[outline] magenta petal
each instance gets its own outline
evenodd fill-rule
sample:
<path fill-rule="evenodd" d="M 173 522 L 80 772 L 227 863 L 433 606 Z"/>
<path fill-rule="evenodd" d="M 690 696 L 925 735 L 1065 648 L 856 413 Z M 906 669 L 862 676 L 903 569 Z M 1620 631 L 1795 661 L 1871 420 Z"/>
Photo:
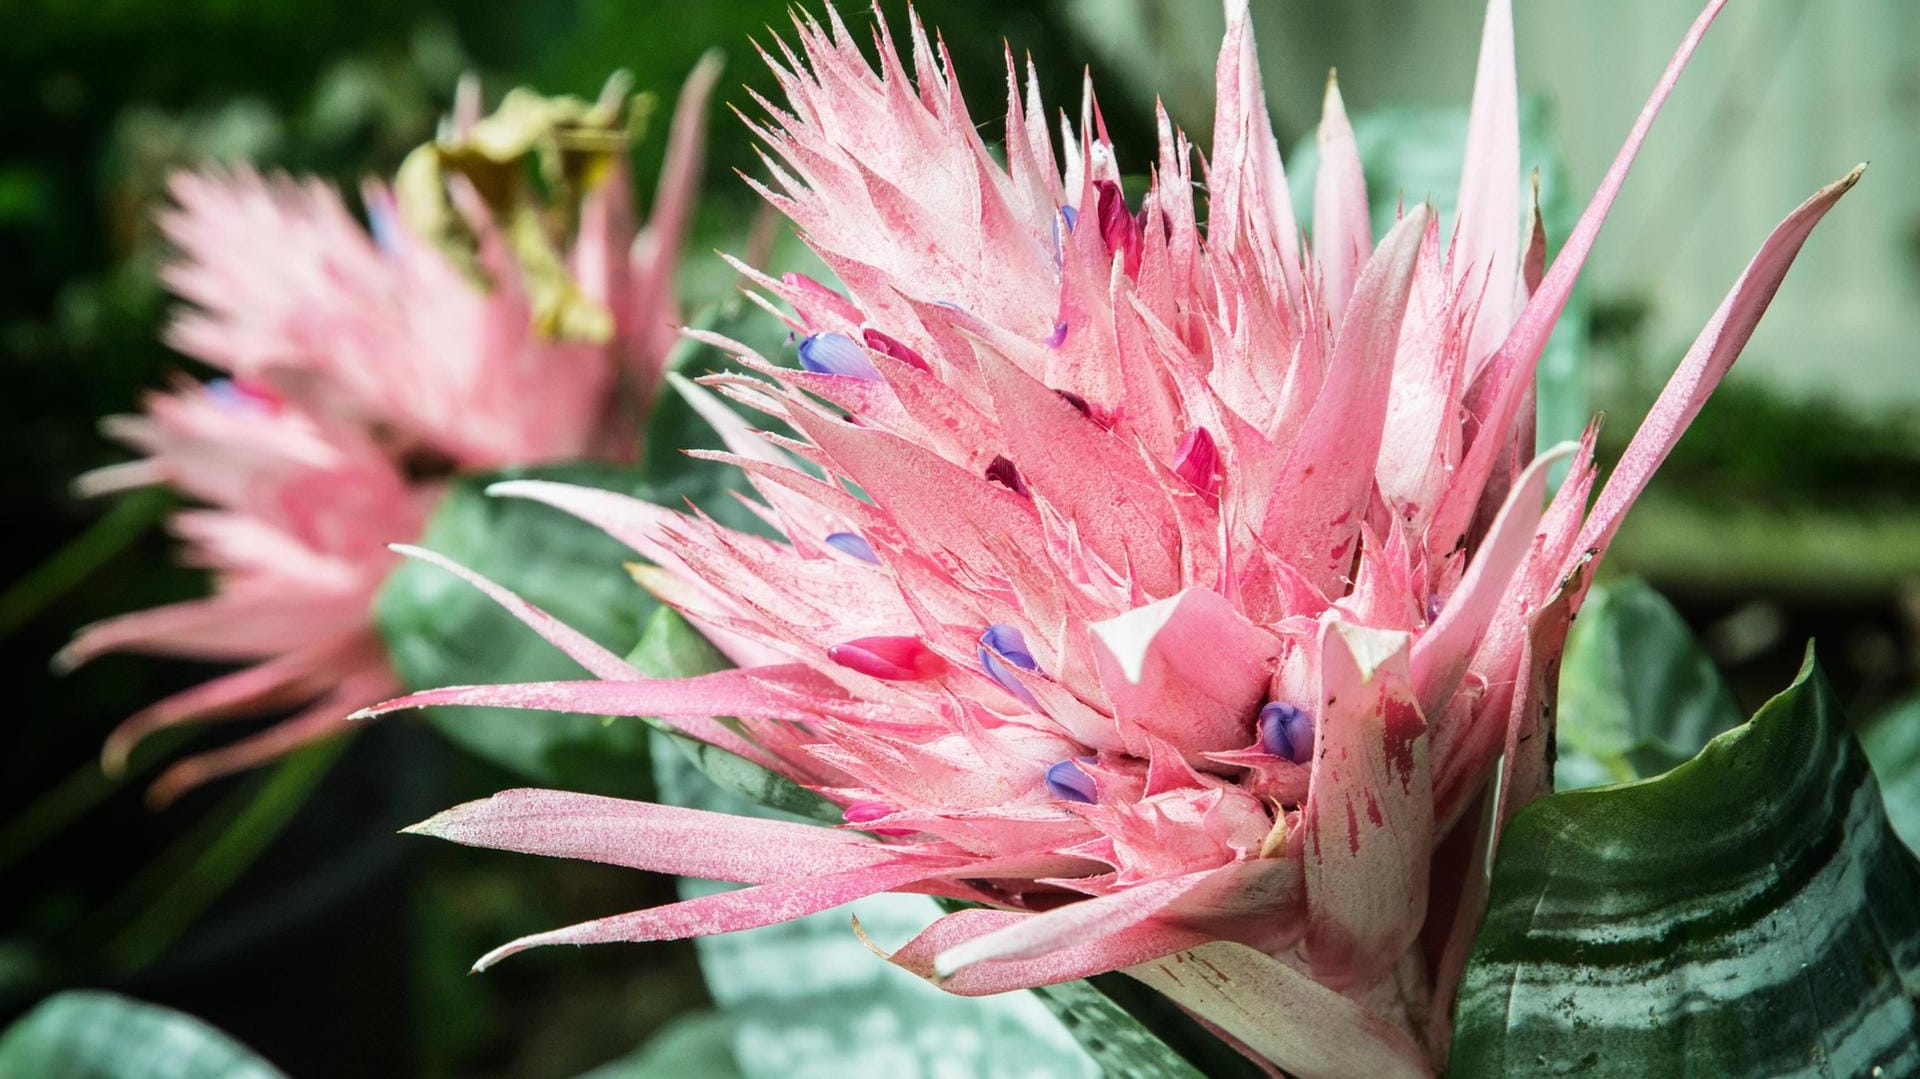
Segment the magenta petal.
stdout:
<path fill-rule="evenodd" d="M 857 639 L 830 647 L 826 653 L 832 661 L 842 666 L 879 679 L 893 681 L 915 681 L 937 678 L 946 673 L 948 666 L 945 660 L 931 650 L 918 637 L 896 636 L 882 636 Z"/>

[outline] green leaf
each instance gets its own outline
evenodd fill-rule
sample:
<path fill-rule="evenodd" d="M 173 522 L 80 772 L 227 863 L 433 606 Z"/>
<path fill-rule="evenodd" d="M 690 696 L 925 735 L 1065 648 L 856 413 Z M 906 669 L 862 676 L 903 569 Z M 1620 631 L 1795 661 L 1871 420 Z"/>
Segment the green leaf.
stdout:
<path fill-rule="evenodd" d="M 0 1035 L 0 1076 L 58 1076 L 62 1079 L 276 1079 L 283 1074 L 241 1045 L 200 1020 L 166 1008 L 99 991 L 70 991 L 48 998 Z"/>
<path fill-rule="evenodd" d="M 1556 788 L 1566 790 L 1657 775 L 1693 757 L 1713 737 L 1743 721 L 1737 703 L 1679 613 L 1654 589 L 1640 580 L 1620 580 L 1593 587 L 1570 634 L 1562 668 L 1557 729 Z"/>
<path fill-rule="evenodd" d="M 578 1079 L 681 1079 L 688 1076 L 699 1076 L 703 1079 L 744 1079 L 744 1074 L 734 1061 L 732 1047 L 734 1022 L 723 1013 L 708 1010 L 685 1014 L 668 1023 L 635 1052 L 582 1075 Z"/>
<path fill-rule="evenodd" d="M 1493 873 L 1490 906 L 1461 986 L 1450 1075 L 1908 1075 L 1920 1069 L 1920 863 L 1893 837 L 1866 756 L 1841 719 L 1832 690 L 1810 654 L 1795 684 L 1764 706 L 1747 725 L 1714 739 L 1697 758 L 1654 780 L 1547 796 L 1516 813 L 1501 842 Z"/>
<path fill-rule="evenodd" d="M 844 821 L 841 811 L 828 800 L 779 774 L 725 750 L 679 734 L 658 722 L 654 723 L 702 774 L 726 791 L 753 803 L 836 826 Z M 732 666 L 728 660 L 674 610 L 662 606 L 655 611 L 629 660 L 636 668 L 653 677 L 684 677 L 709 673 Z"/>
<path fill-rule="evenodd" d="M 660 497 L 636 473 L 609 465 L 577 464 L 462 477 L 452 482 L 418 543 L 482 572 L 617 653 L 625 654 L 637 643 L 644 618 L 656 605 L 622 568 L 633 552 L 596 528 L 549 507 L 525 500 L 488 497 L 486 486 L 506 478 L 541 478 L 598 487 L 644 497 Z M 397 671 L 410 688 L 583 678 L 581 669 L 480 593 L 439 568 L 409 560 L 396 567 L 377 597 L 376 615 Z M 646 791 L 648 728 L 638 721 L 608 722 L 596 717 L 463 707 L 434 709 L 429 713 L 436 728 L 462 747 L 539 783 L 590 792 L 629 796 Z"/>
<path fill-rule="evenodd" d="M 1920 851 L 1920 697 L 1916 697 L 1881 715 L 1858 732 L 1882 792 L 1887 814 L 1895 831 L 1911 850 Z"/>
<path fill-rule="evenodd" d="M 1119 975 L 1107 975 L 1095 981 L 1079 980 L 1032 989 L 1100 1069 L 1104 1079 L 1195 1079 L 1208 1074 L 1218 1077 L 1261 1074 L 1259 1069 L 1238 1052 L 1198 1026 L 1166 998 Z M 1188 1036 L 1184 1040 L 1195 1059 L 1208 1060 L 1209 1070 L 1203 1073 L 1165 1037 L 1128 1010 L 1127 1003 L 1166 1013 L 1158 1017 Z"/>

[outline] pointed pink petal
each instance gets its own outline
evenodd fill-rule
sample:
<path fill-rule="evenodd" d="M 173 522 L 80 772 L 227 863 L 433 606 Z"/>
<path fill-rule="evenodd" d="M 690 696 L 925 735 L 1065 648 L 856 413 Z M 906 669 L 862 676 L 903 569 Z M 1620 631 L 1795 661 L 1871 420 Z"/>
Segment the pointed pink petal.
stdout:
<path fill-rule="evenodd" d="M 147 789 L 147 802 L 154 807 L 164 807 L 189 790 L 217 778 L 244 771 L 329 737 L 347 732 L 346 714 L 359 704 L 394 690 L 394 678 L 383 668 L 360 671 L 343 679 L 334 691 L 306 709 L 254 735 L 209 751 L 189 756 L 168 767 Z"/>
<path fill-rule="evenodd" d="M 1009 452 L 1024 479 L 1038 495 L 1073 520 L 1081 539 L 1110 565 L 1130 567 L 1148 594 L 1167 595 L 1179 587 L 1178 532 L 1164 525 L 1173 515 L 1167 494 L 1135 448 L 1096 423 L 1053 391 L 989 349 L 979 356 Z"/>
<path fill-rule="evenodd" d="M 1126 969 L 1128 975 L 1161 992 L 1204 1021 L 1213 1024 L 1289 1074 L 1309 1079 L 1429 1079 L 1434 1073 L 1417 1041 L 1405 1030 L 1358 1003 L 1314 981 L 1312 976 L 1248 947 L 1229 942 L 1216 942 Z"/>
<path fill-rule="evenodd" d="M 602 679 L 618 681 L 641 677 L 640 673 L 615 654 L 548 613 L 482 575 L 436 552 L 408 544 L 391 544 L 391 550 L 444 569 L 476 588 L 588 671 Z"/>
<path fill-rule="evenodd" d="M 1071 903 L 1017 922 L 939 952 L 933 958 L 933 973 L 939 980 L 980 962 L 1031 959 L 1102 938 L 1150 918 L 1212 876 L 1214 871 L 1208 871 L 1139 884 L 1102 896 Z"/>
<path fill-rule="evenodd" d="M 1333 623 L 1322 631 L 1320 714 L 1310 792 L 1304 815 L 1308 919 L 1305 950 L 1317 980 L 1337 988 L 1363 984 L 1390 968 L 1418 935 L 1425 912 L 1432 837 L 1432 789 L 1425 724 L 1409 683 L 1407 634 Z"/>
<path fill-rule="evenodd" d="M 1322 279 L 1322 292 L 1331 324 L 1340 328 L 1360 270 L 1374 249 L 1363 166 L 1336 79 L 1330 74 L 1325 90 L 1322 119 L 1316 137 L 1320 160 L 1315 180 L 1313 250 Z"/>
<path fill-rule="evenodd" d="M 1467 359 L 1471 370 L 1497 349 L 1512 324 L 1516 312 L 1520 203 L 1520 161 L 1518 99 L 1511 0 L 1489 0 L 1486 10 L 1460 186 L 1455 262 L 1466 268 L 1469 293 L 1480 298 Z"/>
<path fill-rule="evenodd" d="M 1213 152 L 1209 161 L 1209 240 L 1231 250 L 1241 247 L 1243 235 L 1256 239 L 1256 251 L 1263 245 L 1278 262 L 1279 277 L 1287 294 L 1298 300 L 1303 294 L 1299 234 L 1288 183 L 1267 106 L 1247 0 L 1226 0 L 1227 30 L 1216 66 L 1216 101 Z"/>
<path fill-rule="evenodd" d="M 302 703 L 337 679 L 342 665 L 357 662 L 384 665 L 384 651 L 364 634 L 356 634 L 349 640 L 324 641 L 221 676 L 169 696 L 139 711 L 116 727 L 102 748 L 102 769 L 110 774 L 119 774 L 137 743 L 153 732 L 176 724 L 253 716 Z"/>
<path fill-rule="evenodd" d="M 1347 590 L 1341 583 L 1350 564 L 1359 527 L 1371 491 L 1390 394 L 1394 359 L 1418 253 L 1431 214 L 1428 206 L 1416 207 L 1385 237 L 1362 272 L 1340 332 L 1324 385 L 1293 442 L 1264 515 L 1260 536 L 1275 553 L 1304 572 L 1324 592 L 1338 596 Z"/>
<path fill-rule="evenodd" d="M 474 965 L 475 972 L 488 968 L 505 957 L 532 947 L 554 944 L 582 944 L 671 940 L 737 931 L 788 921 L 926 878 L 932 871 L 925 863 L 905 862 L 896 864 L 871 866 L 760 885 L 613 916 L 521 938 L 488 952 Z"/>
<path fill-rule="evenodd" d="M 1626 512 L 1738 356 L 1812 230 L 1837 201 L 1853 187 L 1865 169 L 1863 164 L 1825 187 L 1796 209 L 1771 233 L 1688 352 L 1635 435 L 1596 500 L 1576 550 L 1605 551 Z"/>
<path fill-rule="evenodd" d="M 1253 739 L 1255 713 L 1263 699 L 1280 643 L 1273 635 L 1248 621 L 1226 600 L 1210 590 L 1194 588 L 1091 625 L 1096 665 L 1102 687 L 1111 701 L 1121 740 L 1146 755 L 1146 734 L 1163 740 L 1189 756 L 1245 748 Z"/>
<path fill-rule="evenodd" d="M 797 666 L 731 669 L 686 679 L 634 679 L 622 681 L 578 681 L 449 687 L 415 693 L 367 707 L 351 718 L 364 718 L 406 709 L 450 705 L 515 708 L 586 714 L 657 718 L 687 735 L 785 774 L 786 770 L 763 751 L 712 717 L 729 716 L 804 722 L 820 717 L 808 693 L 823 680 L 809 668 Z M 791 676 L 805 689 L 799 692 L 773 681 Z"/>
<path fill-rule="evenodd" d="M 676 526 L 680 516 L 673 511 L 631 496 L 580 485 L 538 480 L 511 480 L 488 485 L 487 492 L 490 496 L 521 498 L 544 503 L 593 524 L 651 561 L 676 570 L 681 564 L 660 542 L 669 530 Z"/>
<path fill-rule="evenodd" d="M 1468 404 L 1480 425 L 1436 516 L 1429 539 L 1429 550 L 1449 551 L 1464 538 L 1483 491 L 1501 452 L 1509 447 L 1511 429 L 1532 381 L 1533 371 L 1609 211 L 1653 123 L 1708 27 L 1727 0 L 1711 0 L 1693 24 L 1669 63 L 1599 187 L 1563 247 L 1498 350 L 1487 363 L 1468 395 Z"/>
<path fill-rule="evenodd" d="M 1536 458 L 1517 481 L 1479 550 L 1474 553 L 1460 584 L 1437 618 L 1415 644 L 1412 655 L 1412 680 L 1424 713 L 1437 714 L 1457 685 L 1500 605 L 1513 594 L 1513 577 L 1530 550 L 1543 514 L 1548 472 L 1553 465 L 1572 456 L 1579 446 L 1565 442 Z"/>
<path fill-rule="evenodd" d="M 661 873 L 739 883 L 766 883 L 853 869 L 899 858 L 902 854 L 849 831 L 554 790 L 517 789 L 451 808 L 403 831 L 432 836 L 467 845 L 555 857 L 582 859 Z"/>
<path fill-rule="evenodd" d="M 669 131 L 668 144 L 647 225 L 653 263 L 643 268 L 644 278 L 662 298 L 671 303 L 672 282 L 698 189 L 703 162 L 707 104 L 724 66 L 724 55 L 715 48 L 704 53 L 681 87 Z M 670 316 L 665 309 L 655 308 L 641 312 L 643 323 Z"/>
<path fill-rule="evenodd" d="M 1028 960 L 985 960 L 937 980 L 934 971 L 935 956 L 982 938 L 1018 927 L 1039 915 L 1014 911 L 967 909 L 943 917 L 887 958 L 891 963 L 936 983 L 944 990 L 962 996 L 980 996 L 1064 982 L 1124 968 L 1205 943 L 1210 938 L 1203 932 L 1148 920 L 1077 945 L 1061 948 Z"/>

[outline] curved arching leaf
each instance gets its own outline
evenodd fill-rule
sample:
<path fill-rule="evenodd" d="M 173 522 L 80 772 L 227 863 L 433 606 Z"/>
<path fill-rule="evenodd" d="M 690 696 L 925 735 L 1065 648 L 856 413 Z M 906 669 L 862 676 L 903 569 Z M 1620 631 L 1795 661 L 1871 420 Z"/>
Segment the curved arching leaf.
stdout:
<path fill-rule="evenodd" d="M 1590 592 L 1569 635 L 1560 677 L 1555 787 L 1566 790 L 1657 775 L 1692 758 L 1713 737 L 1740 724 L 1744 717 L 1713 663 L 1676 609 L 1644 580 L 1626 579 L 1597 584 Z"/>
<path fill-rule="evenodd" d="M 1920 697 L 1909 699 L 1863 726 L 1859 734 L 1881 788 L 1891 825 L 1910 849 L 1920 853 Z"/>
<path fill-rule="evenodd" d="M 68 991 L 49 998 L 0 1034 L 0 1076 L 57 1076 L 66 1079 L 281 1079 L 282 1073 L 242 1045 L 199 1019 L 164 1007 L 101 991 Z"/>
<path fill-rule="evenodd" d="M 1915 1074 L 1920 1064 L 1920 863 L 1892 835 L 1871 770 L 1810 653 L 1798 679 L 1745 725 L 1713 740 L 1696 758 L 1655 779 L 1553 795 L 1523 809 L 1506 829 L 1494 867 L 1490 905 L 1461 988 L 1449 1075 L 1705 1076 Z"/>

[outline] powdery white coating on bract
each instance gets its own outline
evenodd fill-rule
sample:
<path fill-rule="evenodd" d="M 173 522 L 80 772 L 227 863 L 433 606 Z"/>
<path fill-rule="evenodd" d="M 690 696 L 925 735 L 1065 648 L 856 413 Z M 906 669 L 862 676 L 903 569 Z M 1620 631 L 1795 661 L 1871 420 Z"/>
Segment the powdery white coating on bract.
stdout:
<path fill-rule="evenodd" d="M 1330 86 L 1315 248 L 1302 246 L 1263 96 L 1245 4 L 1229 2 L 1202 229 L 1192 146 L 1162 118 L 1157 148 L 1131 161 L 1107 140 L 1090 96 L 1054 139 L 1030 71 L 1024 87 L 1009 58 L 1004 153 L 989 152 L 939 50 L 914 22 L 906 60 L 881 24 L 876 71 L 831 7 L 825 27 L 804 16 L 770 61 L 784 98 L 751 124 L 768 149 L 766 194 L 842 282 L 751 275 L 794 332 L 863 355 L 795 371 L 707 333 L 757 375 L 713 375 L 708 387 L 789 424 L 797 439 L 727 430 L 728 445 L 785 538 L 770 541 L 611 496 L 522 487 L 522 493 L 579 511 L 660 565 L 661 594 L 736 656 L 764 657 L 738 672 L 782 707 L 740 712 L 738 684 L 712 700 L 789 777 L 847 809 L 882 861 L 621 916 L 508 944 L 482 962 L 546 941 L 632 940 L 749 928 L 894 888 L 971 900 L 892 957 L 960 994 L 995 992 L 1127 968 L 1296 1074 L 1424 1074 L 1444 1055 L 1452 992 L 1484 899 L 1481 876 L 1433 856 L 1473 847 L 1546 784 L 1544 716 L 1566 628 L 1617 520 L 1739 349 L 1810 229 L 1858 175 L 1820 191 L 1768 238 L 1589 514 L 1593 438 L 1534 457 L 1529 390 L 1534 364 L 1652 120 L 1720 5 L 1711 3 L 1687 36 L 1581 221 L 1546 274 L 1529 279 L 1519 195 L 1510 12 L 1497 0 L 1488 11 L 1459 219 L 1445 231 L 1429 207 L 1413 206 L 1374 245 L 1355 148 Z M 669 698 L 683 712 L 699 693 L 614 685 L 633 715 Z M 1272 701 L 1299 709 L 1282 755 L 1257 720 Z M 578 689 L 522 686 L 529 707 L 566 707 Z M 1154 180 L 1136 208 L 1121 198 L 1122 163 Z M 1178 964 L 1226 970 L 1251 989 L 1236 997 Z M 468 842 L 538 849 L 508 828 Z M 862 537 L 874 562 L 838 556 L 845 534 Z M 1561 457 L 1571 473 L 1549 503 L 1545 471 Z M 1483 811 L 1501 757 L 1506 777 L 1497 811 Z M 493 821 L 501 811 L 484 801 L 460 812 Z"/>

